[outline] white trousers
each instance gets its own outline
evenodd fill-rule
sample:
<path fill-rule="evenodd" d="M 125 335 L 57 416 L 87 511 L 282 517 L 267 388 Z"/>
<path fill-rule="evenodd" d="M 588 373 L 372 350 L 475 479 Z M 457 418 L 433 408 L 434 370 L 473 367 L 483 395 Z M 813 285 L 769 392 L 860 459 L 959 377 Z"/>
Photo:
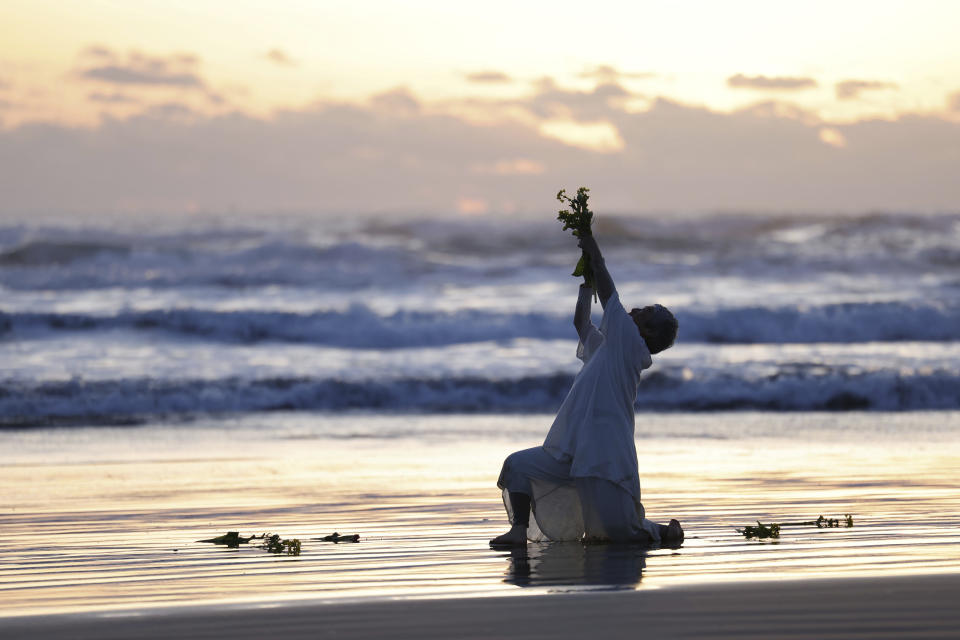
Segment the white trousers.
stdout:
<path fill-rule="evenodd" d="M 643 505 L 621 487 L 606 479 L 591 477 L 570 477 L 571 463 L 558 461 L 540 446 L 513 453 L 505 460 L 497 484 L 504 492 L 504 502 L 509 518 L 514 521 L 507 493 L 515 492 L 531 496 L 532 515 L 536 522 L 532 539 L 536 539 L 540 531 L 544 534 L 540 539 L 577 539 L 583 535 L 590 539 L 626 542 L 659 543 L 661 525 L 646 520 Z"/>

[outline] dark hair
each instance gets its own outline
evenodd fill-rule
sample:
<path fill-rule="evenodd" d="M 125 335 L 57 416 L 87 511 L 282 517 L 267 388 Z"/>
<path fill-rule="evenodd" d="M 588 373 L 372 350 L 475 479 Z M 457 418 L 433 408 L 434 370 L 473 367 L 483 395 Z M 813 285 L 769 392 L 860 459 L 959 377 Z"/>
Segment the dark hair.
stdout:
<path fill-rule="evenodd" d="M 658 304 L 653 305 L 655 311 L 654 316 L 647 322 L 646 326 L 650 331 L 651 335 L 647 336 L 643 336 L 647 346 L 651 354 L 655 354 L 663 351 L 673 345 L 678 331 L 678 324 L 676 318 L 666 307 Z"/>

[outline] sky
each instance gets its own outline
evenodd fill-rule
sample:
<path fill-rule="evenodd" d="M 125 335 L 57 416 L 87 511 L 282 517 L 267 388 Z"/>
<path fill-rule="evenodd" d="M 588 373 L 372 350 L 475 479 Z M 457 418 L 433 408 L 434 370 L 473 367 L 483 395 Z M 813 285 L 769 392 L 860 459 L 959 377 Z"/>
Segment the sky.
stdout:
<path fill-rule="evenodd" d="M 0 14 L 0 213 L 67 212 L 315 211 L 320 213 L 531 214 L 552 210 L 557 189 L 588 185 L 598 206 L 616 212 L 744 210 L 763 212 L 957 211 L 960 198 L 960 41 L 960 2 L 715 2 L 525 2 L 178 0 L 3 0 Z"/>

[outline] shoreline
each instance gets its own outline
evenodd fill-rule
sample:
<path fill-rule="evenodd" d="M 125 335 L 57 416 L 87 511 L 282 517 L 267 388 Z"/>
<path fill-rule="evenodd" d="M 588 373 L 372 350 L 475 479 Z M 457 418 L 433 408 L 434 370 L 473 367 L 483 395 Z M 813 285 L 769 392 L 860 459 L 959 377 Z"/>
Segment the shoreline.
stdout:
<path fill-rule="evenodd" d="M 330 601 L 305 605 L 250 604 L 214 605 L 0 618 L 0 631 L 5 638 L 57 639 L 62 638 L 229 638 L 233 639 L 281 637 L 285 640 L 322 637 L 353 638 L 394 638 L 589 637 L 599 632 L 606 638 L 635 638 L 639 634 L 669 633 L 672 637 L 761 638 L 792 636 L 825 638 L 954 637 L 960 621 L 956 600 L 960 592 L 960 572 L 956 573 L 860 578 L 818 578 L 777 581 L 683 585 L 610 592 L 580 591 L 565 593 L 434 599 L 409 598 L 356 602 Z"/>
<path fill-rule="evenodd" d="M 953 490 L 959 453 L 957 412 L 945 414 L 914 414 L 886 423 L 866 414 L 846 417 L 762 415 L 663 416 L 656 422 L 670 437 L 644 437 L 643 490 L 648 516 L 660 522 L 676 516 L 687 530 L 687 539 L 678 553 L 608 545 L 532 544 L 521 554 L 490 549 L 488 540 L 502 531 L 506 519 L 499 493 L 491 490 L 505 452 L 518 450 L 542 425 L 540 416 L 471 416 L 453 421 L 437 416 L 311 416 L 277 414 L 269 421 L 213 421 L 181 428 L 160 424 L 135 430 L 47 430 L 3 438 L 0 484 L 12 487 L 0 518 L 7 544 L 0 560 L 0 638 L 14 623 L 27 636 L 33 627 L 62 637 L 64 627 L 89 629 L 88 638 L 135 623 L 128 636 L 150 634 L 148 619 L 166 628 L 182 617 L 248 638 L 261 618 L 281 627 L 291 618 L 291 634 L 335 624 L 358 637 L 379 635 L 375 630 L 353 628 L 340 611 L 392 626 L 396 607 L 421 612 L 406 626 L 451 624 L 447 611 L 459 608 L 478 626 L 510 610 L 518 629 L 526 630 L 524 602 L 536 607 L 537 620 L 566 615 L 550 612 L 554 602 L 594 602 L 617 627 L 640 624 L 607 605 L 624 598 L 628 609 L 669 612 L 672 599 L 700 592 L 690 610 L 707 616 L 700 605 L 734 590 L 753 603 L 769 592 L 787 593 L 790 579 L 801 589 L 841 593 L 856 584 L 840 578 L 863 578 L 887 588 L 939 581 L 957 595 L 960 587 L 948 579 L 915 577 L 960 572 L 960 496 Z M 305 542 L 300 557 L 276 556 L 254 548 L 229 549 L 197 542 L 233 530 L 245 534 L 270 532 Z M 734 529 L 754 521 L 789 522 L 848 513 L 855 517 L 854 528 L 791 527 L 776 541 L 747 540 Z M 361 543 L 344 545 L 313 541 L 334 531 L 361 534 Z M 760 619 L 782 607 L 767 600 L 753 611 Z M 936 599 L 911 592 L 918 612 Z M 816 616 L 831 603 L 806 606 Z M 727 607 L 740 612 L 745 604 L 734 600 Z"/>

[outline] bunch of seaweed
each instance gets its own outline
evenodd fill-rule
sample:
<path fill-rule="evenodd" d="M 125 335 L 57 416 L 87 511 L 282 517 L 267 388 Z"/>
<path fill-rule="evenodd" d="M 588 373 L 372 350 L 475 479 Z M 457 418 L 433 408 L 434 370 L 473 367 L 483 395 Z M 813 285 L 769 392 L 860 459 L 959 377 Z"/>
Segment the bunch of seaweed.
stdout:
<path fill-rule="evenodd" d="M 360 537 L 359 534 L 341 535 L 336 532 L 318 539 L 317 540 L 336 543 L 346 542 L 355 543 L 359 542 Z"/>
<path fill-rule="evenodd" d="M 745 526 L 741 529 L 735 529 L 747 538 L 756 538 L 760 539 L 773 538 L 779 538 L 780 534 L 780 524 L 772 523 L 769 525 L 765 525 L 758 521 L 756 527 L 749 525 Z"/>
<path fill-rule="evenodd" d="M 231 531 L 225 534 L 208 539 L 197 541 L 203 543 L 210 543 L 225 546 L 229 548 L 237 548 L 242 544 L 248 544 L 255 540 L 259 540 L 258 548 L 273 554 L 280 554 L 297 556 L 301 554 L 302 544 L 299 539 L 284 539 L 278 534 L 264 533 L 260 535 L 242 536 L 237 531 Z M 330 535 L 313 539 L 315 540 L 338 543 L 343 542 L 357 543 L 360 539 L 359 534 L 343 535 L 335 532 Z"/>
<path fill-rule="evenodd" d="M 843 518 L 825 518 L 822 514 L 815 520 L 792 522 L 772 523 L 766 525 L 757 520 L 757 526 L 748 525 L 735 530 L 746 538 L 755 538 L 760 539 L 775 538 L 779 538 L 781 527 L 815 526 L 818 528 L 836 528 L 840 527 L 842 522 L 844 527 L 853 527 L 853 518 L 851 514 L 845 514 Z"/>
<path fill-rule="evenodd" d="M 254 535 L 244 537 L 234 530 L 223 535 L 197 542 L 208 543 L 227 546 L 229 548 L 237 548 L 242 544 L 248 544 L 254 540 L 261 540 L 256 546 L 261 549 L 274 554 L 300 555 L 301 549 L 301 543 L 299 539 L 282 539 L 279 534 L 264 533 L 258 536 Z"/>
<path fill-rule="evenodd" d="M 246 537 L 240 536 L 239 532 L 231 531 L 223 535 L 217 536 L 213 538 L 196 541 L 203 543 L 209 543 L 226 546 L 229 548 L 238 548 L 240 544 L 246 544 L 258 536 L 253 535 Z"/>
<path fill-rule="evenodd" d="M 197 540 L 197 542 L 207 542 L 211 544 L 219 544 L 234 550 L 242 544 L 249 544 L 255 540 L 260 540 L 256 547 L 270 553 L 292 556 L 298 556 L 303 546 L 299 538 L 284 538 L 276 533 L 262 533 L 258 536 L 241 536 L 239 531 L 229 531 L 221 536 L 204 540 Z M 360 542 L 360 534 L 341 535 L 335 531 L 331 535 L 320 538 L 311 538 L 316 541 L 337 543 L 344 542 Z"/>
<path fill-rule="evenodd" d="M 258 547 L 270 553 L 277 554 L 294 555 L 298 556 L 301 552 L 301 541 L 298 539 L 283 539 L 277 534 L 263 534 L 260 538 L 264 541 Z"/>

